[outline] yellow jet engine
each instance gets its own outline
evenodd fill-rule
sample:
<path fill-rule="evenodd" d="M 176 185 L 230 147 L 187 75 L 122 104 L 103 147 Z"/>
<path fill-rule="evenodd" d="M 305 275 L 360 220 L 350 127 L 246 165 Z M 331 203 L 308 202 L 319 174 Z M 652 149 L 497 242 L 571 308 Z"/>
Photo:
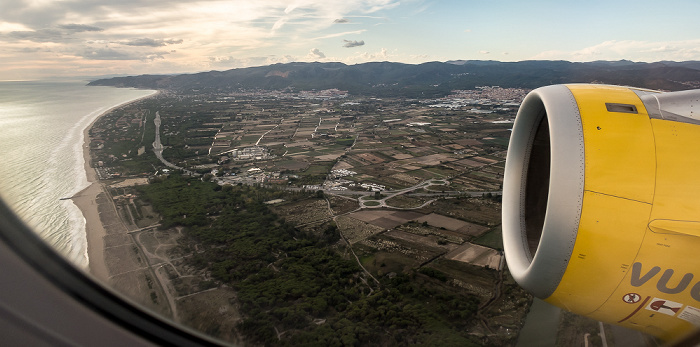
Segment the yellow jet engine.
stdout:
<path fill-rule="evenodd" d="M 545 301 L 581 315 L 639 330 L 668 340 L 700 327 L 700 90 L 668 92 L 604 85 L 554 85 L 534 90 L 524 99 L 515 121 L 508 151 L 504 179 L 503 204 L 503 237 L 507 262 L 512 275 L 520 285 Z"/>

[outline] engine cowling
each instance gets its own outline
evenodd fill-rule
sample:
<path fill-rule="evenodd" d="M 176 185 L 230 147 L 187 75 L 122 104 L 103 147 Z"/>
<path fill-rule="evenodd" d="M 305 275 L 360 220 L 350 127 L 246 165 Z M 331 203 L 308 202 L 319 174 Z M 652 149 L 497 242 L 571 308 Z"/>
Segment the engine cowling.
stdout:
<path fill-rule="evenodd" d="M 504 247 L 509 268 L 517 282 L 536 296 L 570 311 L 596 319 L 640 330 L 668 340 L 700 326 L 700 168 L 700 90 L 667 93 L 633 88 L 602 85 L 554 85 L 533 90 L 524 100 L 517 115 L 510 140 L 504 177 L 503 208 L 503 227 Z"/>

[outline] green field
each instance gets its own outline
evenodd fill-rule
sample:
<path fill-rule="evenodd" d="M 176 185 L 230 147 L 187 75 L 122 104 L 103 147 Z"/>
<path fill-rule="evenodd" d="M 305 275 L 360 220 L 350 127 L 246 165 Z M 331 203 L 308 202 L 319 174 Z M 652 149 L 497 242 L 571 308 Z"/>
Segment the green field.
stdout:
<path fill-rule="evenodd" d="M 500 225 L 494 228 L 493 228 L 472 241 L 473 243 L 488 247 L 495 249 L 501 250 L 503 249 L 502 232 L 501 226 Z"/>
<path fill-rule="evenodd" d="M 319 163 L 315 163 L 310 165 L 303 173 L 305 175 L 321 175 L 328 174 L 330 170 L 334 164 L 333 162 L 321 162 Z"/>

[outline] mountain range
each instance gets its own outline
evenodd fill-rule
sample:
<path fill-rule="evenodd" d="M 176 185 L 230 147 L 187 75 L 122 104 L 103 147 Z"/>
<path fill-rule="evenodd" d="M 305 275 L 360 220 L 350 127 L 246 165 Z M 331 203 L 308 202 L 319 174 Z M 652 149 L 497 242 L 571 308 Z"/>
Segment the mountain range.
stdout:
<path fill-rule="evenodd" d="M 146 75 L 108 78 L 91 81 L 89 85 L 175 90 L 181 92 L 221 92 L 256 89 L 271 90 L 318 90 L 335 88 L 359 95 L 425 97 L 445 95 L 456 89 L 472 89 L 477 86 L 495 86 L 521 88 L 534 88 L 551 84 L 572 83 L 599 83 L 623 85 L 660 90 L 680 90 L 700 88 L 700 61 L 640 63 L 623 60 L 619 61 L 572 62 L 564 61 L 532 61 L 510 62 L 459 60 L 444 62 L 430 62 L 419 64 L 409 64 L 390 62 L 375 62 L 352 65 L 340 63 L 292 63 L 175 75 Z"/>

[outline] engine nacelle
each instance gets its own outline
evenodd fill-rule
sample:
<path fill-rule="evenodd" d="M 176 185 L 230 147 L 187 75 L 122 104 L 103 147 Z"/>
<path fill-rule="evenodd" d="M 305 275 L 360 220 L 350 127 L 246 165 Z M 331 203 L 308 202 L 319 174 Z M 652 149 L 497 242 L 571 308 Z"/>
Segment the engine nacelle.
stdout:
<path fill-rule="evenodd" d="M 506 257 L 511 273 L 520 285 L 545 301 L 581 315 L 643 331 L 665 339 L 673 338 L 700 326 L 700 90 L 664 93 L 649 90 L 603 85 L 554 85 L 533 90 L 524 100 L 517 115 L 510 141 L 504 177 L 503 208 L 503 234 Z"/>

